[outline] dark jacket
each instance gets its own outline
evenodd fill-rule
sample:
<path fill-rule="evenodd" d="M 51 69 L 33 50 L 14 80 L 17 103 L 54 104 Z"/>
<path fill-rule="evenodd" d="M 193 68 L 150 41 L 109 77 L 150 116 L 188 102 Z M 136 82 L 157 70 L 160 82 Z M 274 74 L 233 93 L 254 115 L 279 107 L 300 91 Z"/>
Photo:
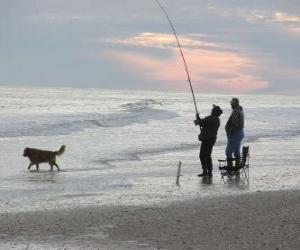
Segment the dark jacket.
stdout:
<path fill-rule="evenodd" d="M 200 141 L 207 139 L 215 138 L 217 137 L 217 133 L 220 126 L 220 121 L 219 117 L 213 115 L 209 115 L 211 116 L 208 116 L 203 119 L 197 120 L 197 124 L 200 125 L 201 131 L 201 132 L 199 135 L 199 140 L 202 140 Z"/>
<path fill-rule="evenodd" d="M 239 106 L 233 110 L 226 124 L 225 128 L 227 136 L 227 137 L 231 137 L 237 131 L 244 128 L 244 114 L 242 106 Z"/>

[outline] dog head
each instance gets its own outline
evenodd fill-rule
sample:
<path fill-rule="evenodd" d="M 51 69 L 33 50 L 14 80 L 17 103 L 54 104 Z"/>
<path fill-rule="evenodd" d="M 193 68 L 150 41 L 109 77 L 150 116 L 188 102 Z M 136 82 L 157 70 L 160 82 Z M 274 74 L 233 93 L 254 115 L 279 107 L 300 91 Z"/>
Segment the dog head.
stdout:
<path fill-rule="evenodd" d="M 30 149 L 29 148 L 25 148 L 23 154 L 24 158 L 25 157 L 29 156 L 29 153 Z"/>

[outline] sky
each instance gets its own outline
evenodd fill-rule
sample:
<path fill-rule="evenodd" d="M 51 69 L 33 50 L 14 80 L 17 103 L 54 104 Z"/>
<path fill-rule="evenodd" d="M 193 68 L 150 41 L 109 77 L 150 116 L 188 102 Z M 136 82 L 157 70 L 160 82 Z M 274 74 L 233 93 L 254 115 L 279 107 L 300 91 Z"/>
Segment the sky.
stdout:
<path fill-rule="evenodd" d="M 154 0 L 0 0 L 0 85 L 82 87 L 124 89 L 171 90 L 189 91 L 185 70 L 174 36 L 166 18 Z M 300 0 L 159 0 L 166 9 L 177 32 L 190 73 L 194 90 L 206 93 L 274 93 L 291 94 L 300 93 Z"/>

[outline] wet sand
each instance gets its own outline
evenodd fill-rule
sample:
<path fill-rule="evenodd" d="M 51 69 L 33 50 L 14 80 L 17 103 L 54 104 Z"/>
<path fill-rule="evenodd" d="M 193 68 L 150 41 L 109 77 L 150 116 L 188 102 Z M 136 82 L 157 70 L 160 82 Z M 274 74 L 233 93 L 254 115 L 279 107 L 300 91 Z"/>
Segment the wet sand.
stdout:
<path fill-rule="evenodd" d="M 97 207 L 79 208 L 20 213 L 6 213 L 0 215 L 0 249 L 7 249 L 274 249 L 300 249 L 300 190 L 294 191 L 260 192 L 223 197 L 205 198 L 169 204 L 165 206 L 145 207 Z"/>

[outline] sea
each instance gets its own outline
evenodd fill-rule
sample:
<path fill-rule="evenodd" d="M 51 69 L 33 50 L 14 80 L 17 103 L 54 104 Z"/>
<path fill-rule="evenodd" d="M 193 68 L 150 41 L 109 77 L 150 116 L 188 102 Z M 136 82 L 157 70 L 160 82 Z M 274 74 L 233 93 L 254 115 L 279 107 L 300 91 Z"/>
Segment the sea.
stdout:
<path fill-rule="evenodd" d="M 245 137 L 242 145 L 250 146 L 249 183 L 243 178 L 221 178 L 218 159 L 225 159 L 226 136 L 224 128 L 231 111 L 229 101 L 234 96 L 226 95 L 195 93 L 201 118 L 209 115 L 213 104 L 220 105 L 224 112 L 221 118 L 221 123 L 216 144 L 213 151 L 213 179 L 209 181 L 196 176 L 201 172 L 199 157 L 200 144 L 198 140 L 199 127 L 194 125 L 195 111 L 191 92 L 182 92 L 64 88 L 18 87 L 9 87 L 1 86 L 0 94 L 0 213 L 92 206 L 164 206 L 174 202 L 195 199 L 200 202 L 202 198 L 235 195 L 252 192 L 300 189 L 300 96 L 274 95 L 237 95 L 245 113 Z M 23 156 L 23 150 L 27 147 L 57 151 L 62 145 L 66 145 L 66 152 L 56 160 L 62 171 L 50 171 L 49 164 L 40 164 L 40 170 L 36 171 L 34 166 L 28 171 L 29 159 Z M 177 184 L 176 179 L 179 163 L 181 161 L 181 175 Z"/>

